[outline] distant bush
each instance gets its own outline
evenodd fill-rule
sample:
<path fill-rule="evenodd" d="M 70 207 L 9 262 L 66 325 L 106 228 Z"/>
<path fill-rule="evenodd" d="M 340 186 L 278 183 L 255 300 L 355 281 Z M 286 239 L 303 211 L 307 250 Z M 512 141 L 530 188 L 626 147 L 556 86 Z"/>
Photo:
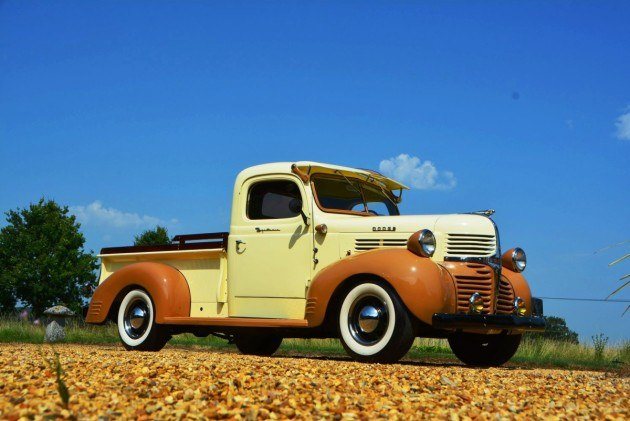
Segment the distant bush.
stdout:
<path fill-rule="evenodd" d="M 574 344 L 579 344 L 578 336 L 577 332 L 571 330 L 567 325 L 564 318 L 553 316 L 545 316 L 546 323 L 547 323 L 545 332 L 531 332 L 526 334 L 525 337 L 529 339 L 546 339 L 571 343 Z"/>
<path fill-rule="evenodd" d="M 167 245 L 171 243 L 167 228 L 161 226 L 157 226 L 153 229 L 147 230 L 136 236 L 135 235 L 134 244 L 136 246 L 152 246 Z"/>

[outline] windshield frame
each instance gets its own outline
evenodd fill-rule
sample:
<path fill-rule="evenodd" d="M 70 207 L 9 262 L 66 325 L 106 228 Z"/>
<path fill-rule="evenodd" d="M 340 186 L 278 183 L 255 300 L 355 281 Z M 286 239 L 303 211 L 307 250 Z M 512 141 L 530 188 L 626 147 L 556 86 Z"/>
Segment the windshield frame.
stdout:
<path fill-rule="evenodd" d="M 350 215 L 365 216 L 397 216 L 401 214 L 397 204 L 377 185 L 356 177 L 332 174 L 317 173 L 312 175 L 310 183 L 316 205 L 322 211 L 328 213 L 346 214 Z M 348 210 L 332 208 L 327 208 L 322 205 L 319 199 L 315 181 L 320 178 L 325 178 L 344 181 L 343 182 L 351 181 L 358 184 L 363 203 L 366 210 L 362 211 Z M 366 185 L 381 191 L 383 198 L 390 202 L 398 213 L 394 215 L 376 215 L 369 212 L 369 206 L 365 199 L 365 195 L 363 191 L 363 186 Z"/>

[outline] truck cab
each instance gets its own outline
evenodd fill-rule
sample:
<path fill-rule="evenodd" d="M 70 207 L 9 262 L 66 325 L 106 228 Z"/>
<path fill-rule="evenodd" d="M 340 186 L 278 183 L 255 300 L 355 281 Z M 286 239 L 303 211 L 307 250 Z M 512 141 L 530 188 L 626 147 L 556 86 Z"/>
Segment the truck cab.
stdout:
<path fill-rule="evenodd" d="M 154 247 L 116 247 L 101 250 L 101 280 L 86 316 L 89 323 L 117 322 L 123 344 L 129 349 L 159 350 L 174 333 L 191 332 L 200 335 L 217 334 L 234 341 L 242 352 L 269 355 L 275 351 L 284 337 L 338 337 L 350 355 L 360 361 L 395 362 L 408 351 L 415 336 L 447 337 L 455 354 L 466 363 L 476 365 L 497 365 L 506 362 L 517 350 L 523 331 L 544 329 L 541 301 L 533 298 L 522 273 L 526 265 L 525 253 L 517 247 L 502 254 L 497 229 L 488 212 L 445 215 L 401 215 L 399 209 L 405 185 L 374 171 L 313 162 L 263 164 L 242 170 L 235 179 L 229 232 L 175 236 L 172 244 Z"/>

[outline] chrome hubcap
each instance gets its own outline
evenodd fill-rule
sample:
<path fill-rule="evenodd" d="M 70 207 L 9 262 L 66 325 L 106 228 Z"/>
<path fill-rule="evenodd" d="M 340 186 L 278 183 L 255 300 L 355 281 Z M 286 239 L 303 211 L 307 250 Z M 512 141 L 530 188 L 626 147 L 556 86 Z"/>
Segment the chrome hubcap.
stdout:
<path fill-rule="evenodd" d="M 138 306 L 132 309 L 130 316 L 130 325 L 135 329 L 140 329 L 144 323 L 146 319 L 147 315 L 145 309 L 142 308 Z"/>
<path fill-rule="evenodd" d="M 369 305 L 362 308 L 359 314 L 358 324 L 362 332 L 367 333 L 371 333 L 377 328 L 379 321 L 379 315 L 378 311 L 374 306 Z"/>
<path fill-rule="evenodd" d="M 357 298 L 352 305 L 349 312 L 348 321 L 349 330 L 353 338 L 359 343 L 363 345 L 372 345 L 378 343 L 384 335 L 387 329 L 389 322 L 389 317 L 386 304 L 379 298 L 373 295 L 364 295 Z"/>
<path fill-rule="evenodd" d="M 138 299 L 133 301 L 128 304 L 125 310 L 124 321 L 124 328 L 127 335 L 133 339 L 138 339 L 145 333 L 148 327 L 150 318 L 148 306 L 143 300 Z"/>

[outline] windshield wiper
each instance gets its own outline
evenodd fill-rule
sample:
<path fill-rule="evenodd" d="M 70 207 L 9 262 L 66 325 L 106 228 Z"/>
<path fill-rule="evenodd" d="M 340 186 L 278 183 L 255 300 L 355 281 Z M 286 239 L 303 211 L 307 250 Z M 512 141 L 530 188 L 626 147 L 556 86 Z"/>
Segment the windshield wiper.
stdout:
<path fill-rule="evenodd" d="M 341 175 L 345 180 L 352 188 L 354 190 L 360 195 L 364 209 L 364 210 L 367 214 L 368 208 L 363 192 L 352 183 L 341 171 L 337 170 L 335 170 L 335 172 Z"/>

